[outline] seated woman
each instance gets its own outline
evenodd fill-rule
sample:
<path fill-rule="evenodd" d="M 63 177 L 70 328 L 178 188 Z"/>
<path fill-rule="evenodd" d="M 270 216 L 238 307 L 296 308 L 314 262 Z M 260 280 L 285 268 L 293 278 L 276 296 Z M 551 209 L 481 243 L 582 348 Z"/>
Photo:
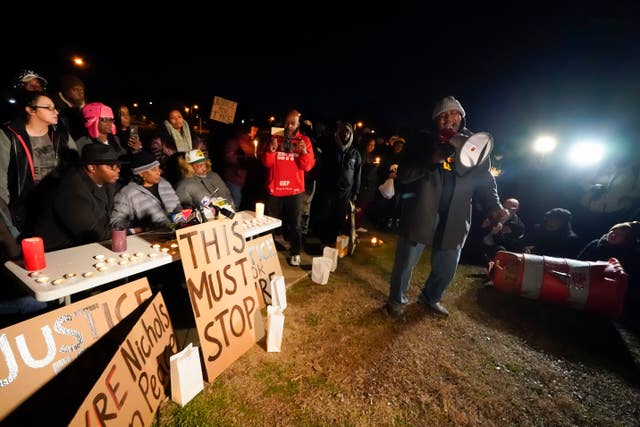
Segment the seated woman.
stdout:
<path fill-rule="evenodd" d="M 578 256 L 578 260 L 595 261 L 607 261 L 611 258 L 616 258 L 620 263 L 629 276 L 629 282 L 634 283 L 640 279 L 640 267 L 637 262 L 640 258 L 640 221 L 631 221 L 616 224 L 606 233 L 600 238 L 593 240 L 584 247 Z"/>
<path fill-rule="evenodd" d="M 176 192 L 182 205 L 191 208 L 199 206 L 203 198 L 223 197 L 235 210 L 235 208 L 232 196 L 228 188 L 220 176 L 211 170 L 211 163 L 201 150 L 192 150 L 186 153 L 185 158 L 180 160 L 180 166 L 183 178 L 177 183 Z"/>
<path fill-rule="evenodd" d="M 170 215 L 181 210 L 181 204 L 172 186 L 166 180 L 162 178 L 159 163 L 152 154 L 142 151 L 133 155 L 130 166 L 133 174 L 132 181 L 120 190 L 115 196 L 113 209 L 110 222 L 112 226 L 128 227 L 133 234 L 148 229 L 166 228 L 171 221 Z"/>

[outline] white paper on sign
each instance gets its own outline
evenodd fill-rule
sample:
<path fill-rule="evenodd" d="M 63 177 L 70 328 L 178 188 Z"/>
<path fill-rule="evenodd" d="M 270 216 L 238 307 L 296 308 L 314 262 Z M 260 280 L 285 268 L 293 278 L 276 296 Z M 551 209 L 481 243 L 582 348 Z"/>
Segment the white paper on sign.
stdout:
<path fill-rule="evenodd" d="M 271 306 L 267 306 L 268 320 L 267 349 L 268 352 L 280 352 L 283 334 L 284 322 L 285 317 L 281 309 L 270 305 Z"/>
<path fill-rule="evenodd" d="M 322 257 L 312 257 L 312 272 L 311 277 L 313 282 L 323 285 L 327 284 L 330 274 L 332 264 L 332 260 L 328 258 Z"/>
<path fill-rule="evenodd" d="M 192 346 L 191 343 L 181 351 L 171 356 L 170 357 L 171 395 L 173 400 L 180 405 L 184 406 L 200 392 L 204 389 L 204 384 L 199 352 L 198 346 Z"/>
<path fill-rule="evenodd" d="M 286 287 L 284 277 L 276 275 L 272 278 L 271 283 L 271 294 L 272 304 L 274 307 L 278 307 L 282 310 L 286 309 L 287 305 L 286 294 Z"/>
<path fill-rule="evenodd" d="M 330 258 L 333 262 L 331 269 L 331 272 L 334 272 L 336 270 L 338 262 L 338 250 L 327 246 L 328 247 L 324 247 L 323 252 L 323 257 Z"/>

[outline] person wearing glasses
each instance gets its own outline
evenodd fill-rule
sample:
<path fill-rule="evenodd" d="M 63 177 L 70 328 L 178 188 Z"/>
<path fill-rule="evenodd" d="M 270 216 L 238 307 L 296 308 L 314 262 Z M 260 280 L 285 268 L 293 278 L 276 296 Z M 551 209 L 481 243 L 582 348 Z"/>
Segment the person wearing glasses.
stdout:
<path fill-rule="evenodd" d="M 33 92 L 26 96 L 23 113 L 0 131 L 0 197 L 10 208 L 15 226 L 22 232 L 30 222 L 27 216 L 31 199 L 36 203 L 38 198 L 30 196 L 37 184 L 44 192 L 46 187 L 42 182 L 46 176 L 60 177 L 62 171 L 77 160 L 77 145 L 63 126 L 58 125 L 59 114 L 51 97 L 39 92 Z"/>
<path fill-rule="evenodd" d="M 120 156 L 128 155 L 126 149 L 122 147 L 118 138 L 116 135 L 117 131 L 114 123 L 115 119 L 112 109 L 103 103 L 97 102 L 87 104 L 83 107 L 82 112 L 85 122 L 85 127 L 89 135 L 81 137 L 77 140 L 77 145 L 80 152 L 82 152 L 84 146 L 93 143 L 98 143 L 109 146 Z"/>
<path fill-rule="evenodd" d="M 120 171 L 120 161 L 118 153 L 109 145 L 97 144 L 88 144 L 83 147 L 79 165 L 66 172 L 56 189 L 49 194 L 38 213 L 35 221 L 34 234 L 42 237 L 46 251 L 55 250 L 110 239 L 110 217 L 114 202 L 116 186 Z"/>

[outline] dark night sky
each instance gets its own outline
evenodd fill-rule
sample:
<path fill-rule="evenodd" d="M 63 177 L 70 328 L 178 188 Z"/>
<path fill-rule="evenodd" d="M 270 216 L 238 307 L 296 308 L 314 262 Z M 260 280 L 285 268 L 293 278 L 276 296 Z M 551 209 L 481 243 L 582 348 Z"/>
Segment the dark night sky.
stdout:
<path fill-rule="evenodd" d="M 176 101 L 210 106 L 214 94 L 239 102 L 239 114 L 260 118 L 296 107 L 308 118 L 362 120 L 385 133 L 400 129 L 428 126 L 434 101 L 449 93 L 459 98 L 469 113 L 468 122 L 471 129 L 492 131 L 498 143 L 521 144 L 544 128 L 570 138 L 577 132 L 594 132 L 605 137 L 627 137 L 637 132 L 640 65 L 637 6 L 632 2 L 615 2 L 613 6 L 596 5 L 591 15 L 582 1 L 580 8 L 556 7 L 530 16 L 525 10 L 511 16 L 491 16 L 473 11 L 464 16 L 448 11 L 445 4 L 437 12 L 392 8 L 367 13 L 342 10 L 298 12 L 278 15 L 250 9 L 174 19 L 152 20 L 147 16 L 130 19 L 118 15 L 104 24 L 80 25 L 72 36 L 55 18 L 35 34 L 26 35 L 3 53 L 2 78 L 6 80 L 17 70 L 28 65 L 45 74 L 53 87 L 60 73 L 71 70 L 66 61 L 72 52 L 85 55 L 91 67 L 78 75 L 87 80 L 89 100 L 135 100 Z M 38 16 L 50 18 L 49 11 L 37 9 Z M 120 33 L 132 21 L 138 23 L 135 27 Z M 186 11 L 175 9 L 176 16 Z"/>

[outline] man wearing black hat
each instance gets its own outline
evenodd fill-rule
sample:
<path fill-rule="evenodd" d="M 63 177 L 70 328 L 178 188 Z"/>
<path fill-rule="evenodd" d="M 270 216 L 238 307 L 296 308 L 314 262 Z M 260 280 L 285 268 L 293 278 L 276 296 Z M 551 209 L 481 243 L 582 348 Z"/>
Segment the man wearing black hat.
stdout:
<path fill-rule="evenodd" d="M 52 198 L 46 202 L 39 214 L 34 229 L 34 234 L 42 237 L 47 251 L 110 239 L 109 221 L 116 189 L 115 183 L 119 177 L 120 165 L 117 153 L 109 146 L 101 144 L 88 144 L 83 148 L 81 156 L 81 163 L 77 168 L 73 168 L 64 175 Z"/>

